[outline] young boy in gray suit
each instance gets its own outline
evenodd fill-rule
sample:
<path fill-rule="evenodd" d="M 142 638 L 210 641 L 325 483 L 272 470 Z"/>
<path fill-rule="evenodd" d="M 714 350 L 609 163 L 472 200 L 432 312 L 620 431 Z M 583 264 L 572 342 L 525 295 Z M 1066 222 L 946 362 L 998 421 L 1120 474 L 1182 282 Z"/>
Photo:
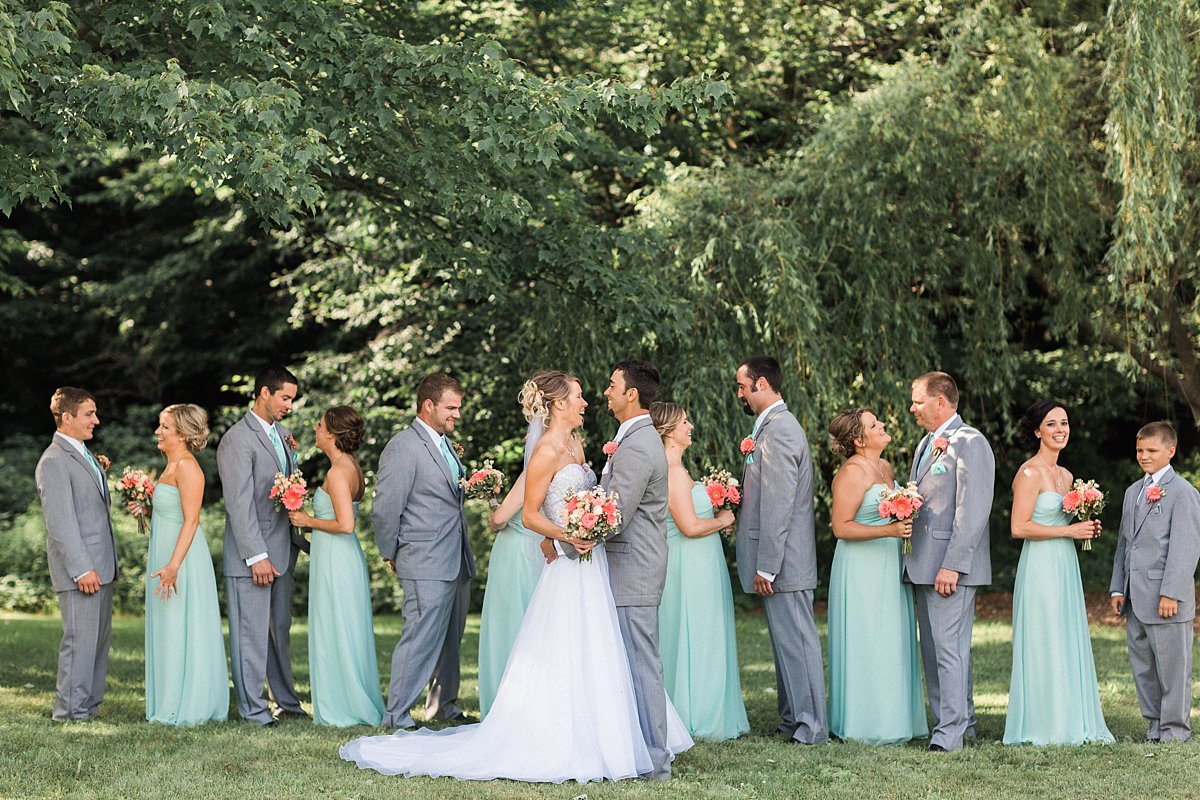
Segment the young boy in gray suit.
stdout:
<path fill-rule="evenodd" d="M 83 389 L 63 387 L 56 390 L 49 405 L 57 427 L 52 441 L 37 464 L 35 475 L 46 524 L 48 565 L 61 610 L 63 633 L 59 651 L 55 701 L 51 718 L 57 721 L 96 719 L 104 695 L 112 618 L 113 584 L 118 576 L 115 542 L 110 515 L 110 501 L 104 468 L 86 446 L 99 422 L 95 398 Z"/>
<path fill-rule="evenodd" d="M 1126 615 L 1128 651 L 1141 711 L 1148 724 L 1148 741 L 1184 741 L 1190 737 L 1193 625 L 1195 613 L 1195 573 L 1200 552 L 1200 492 L 1185 479 L 1177 477 L 1170 463 L 1176 451 L 1177 438 L 1173 427 L 1162 421 L 1146 424 L 1137 434 L 1136 457 L 1146 476 L 1126 489 L 1110 587 L 1113 612 Z"/>

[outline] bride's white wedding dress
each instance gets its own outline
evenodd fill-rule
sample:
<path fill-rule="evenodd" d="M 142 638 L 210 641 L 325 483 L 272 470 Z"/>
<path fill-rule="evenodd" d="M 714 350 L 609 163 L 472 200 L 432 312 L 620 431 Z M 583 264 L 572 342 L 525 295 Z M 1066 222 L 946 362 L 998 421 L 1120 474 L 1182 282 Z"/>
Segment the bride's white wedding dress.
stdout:
<path fill-rule="evenodd" d="M 607 559 L 602 545 L 593 549 L 591 561 L 582 562 L 562 557 L 544 567 L 509 658 L 494 704 L 482 723 L 435 731 L 429 729 L 356 739 L 339 748 L 342 758 L 386 774 L 448 776 L 463 780 L 509 779 L 532 782 L 619 780 L 651 771 L 652 765 L 638 721 L 632 680 L 609 583 Z M 549 486 L 542 511 L 550 520 L 560 520 L 567 494 L 594 486 L 597 479 L 587 465 L 569 465 L 557 472 Z M 674 755 L 689 748 L 693 742 L 668 699 L 668 748 Z"/>

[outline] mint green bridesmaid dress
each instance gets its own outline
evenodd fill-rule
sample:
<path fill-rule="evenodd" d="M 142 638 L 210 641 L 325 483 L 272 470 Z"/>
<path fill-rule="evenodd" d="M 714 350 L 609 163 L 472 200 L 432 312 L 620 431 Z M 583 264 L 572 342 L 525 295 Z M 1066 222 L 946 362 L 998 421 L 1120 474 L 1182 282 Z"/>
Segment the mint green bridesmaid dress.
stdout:
<path fill-rule="evenodd" d="M 365 558 L 356 534 L 332 534 L 313 529 L 312 534 L 309 577 L 309 654 L 314 720 L 317 724 L 339 727 L 363 724 L 376 726 L 380 724 L 384 710 L 377 665 L 368 574 Z M 333 504 L 323 488 L 318 488 L 313 497 L 313 517 L 324 520 L 336 519 Z M 353 510 L 357 520 L 358 502 Z"/>
<path fill-rule="evenodd" d="M 1013 596 L 1013 663 L 1003 744 L 1079 744 L 1089 741 L 1114 742 L 1102 714 L 1083 591 L 1074 539 L 1064 538 L 1023 541 Z M 1062 496 L 1053 492 L 1039 493 L 1031 520 L 1038 525 L 1061 526 L 1074 522 L 1062 509 Z"/>
<path fill-rule="evenodd" d="M 196 725 L 214 720 L 225 720 L 229 709 L 229 684 L 214 568 L 203 530 L 198 527 L 178 572 L 175 593 L 165 602 L 153 596 L 160 579 L 150 575 L 170 562 L 184 519 L 179 490 L 174 486 L 159 482 L 154 491 L 146 584 L 145 657 L 146 719 L 152 722 L 180 726 Z"/>
<path fill-rule="evenodd" d="M 841 739 L 876 744 L 894 744 L 927 736 L 912 589 L 902 582 L 902 539 L 890 537 L 859 541 L 837 540 L 829 584 L 828 641 L 830 679 L 829 718 L 831 733 Z M 891 520 L 880 518 L 877 509 L 885 484 L 873 484 L 866 492 L 854 520 L 866 526 L 887 525 Z"/>
<path fill-rule="evenodd" d="M 519 511 L 496 535 L 488 561 L 488 575 L 481 615 L 478 663 L 481 717 L 488 713 L 495 698 L 511 651 L 545 562 L 539 546 L 544 538 L 521 525 Z"/>
<path fill-rule="evenodd" d="M 665 584 L 659 609 L 660 645 L 665 687 L 673 705 L 690 733 L 695 738 L 711 740 L 733 739 L 750 730 L 741 692 L 731 585 L 719 533 L 697 538 L 684 537 L 669 514 L 667 520 L 668 559 Z M 702 483 L 697 483 L 692 490 L 693 508 L 701 519 L 712 519 L 715 513 Z"/>

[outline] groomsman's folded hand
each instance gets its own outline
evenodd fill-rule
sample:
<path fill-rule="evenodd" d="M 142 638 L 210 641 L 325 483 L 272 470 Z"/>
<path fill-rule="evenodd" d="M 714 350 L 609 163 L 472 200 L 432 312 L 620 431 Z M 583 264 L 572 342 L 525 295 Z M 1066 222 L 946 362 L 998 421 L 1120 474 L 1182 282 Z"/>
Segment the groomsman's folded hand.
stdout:
<path fill-rule="evenodd" d="M 78 588 L 82 593 L 90 595 L 99 591 L 101 584 L 99 576 L 96 570 L 91 570 L 83 575 L 76 581 Z"/>

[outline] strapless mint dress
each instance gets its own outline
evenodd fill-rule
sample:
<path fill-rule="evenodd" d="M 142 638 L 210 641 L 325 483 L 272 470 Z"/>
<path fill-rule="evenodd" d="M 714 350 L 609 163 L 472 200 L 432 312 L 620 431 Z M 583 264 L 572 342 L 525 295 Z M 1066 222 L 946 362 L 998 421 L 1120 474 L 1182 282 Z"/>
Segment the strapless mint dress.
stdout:
<path fill-rule="evenodd" d="M 377 666 L 369 583 L 366 561 L 356 534 L 334 534 L 313 530 L 310 555 L 309 586 L 309 654 L 314 720 L 317 724 L 340 727 L 363 724 L 376 726 L 380 724 L 384 709 Z M 323 488 L 318 488 L 313 497 L 314 517 L 324 520 L 335 519 L 332 502 Z M 354 512 L 357 519 L 358 504 L 354 503 Z"/>
<path fill-rule="evenodd" d="M 842 739 L 877 744 L 895 744 L 928 735 L 922 686 L 912 589 L 902 582 L 902 540 L 892 537 L 860 541 L 837 540 L 829 584 L 828 643 L 830 677 L 829 719 L 831 733 Z M 890 520 L 880 518 L 877 508 L 885 484 L 875 484 L 867 490 L 854 521 L 872 526 L 887 525 Z"/>
<path fill-rule="evenodd" d="M 159 482 L 154 491 L 146 584 L 145 654 L 146 719 L 153 722 L 179 726 L 195 725 L 214 720 L 226 720 L 229 708 L 229 682 L 213 564 L 203 530 L 198 528 L 177 574 L 176 593 L 165 602 L 153 596 L 160 579 L 150 575 L 170 562 L 184 521 L 179 490 L 174 486 Z"/>
<path fill-rule="evenodd" d="M 1023 541 L 1013 596 L 1013 661 L 1003 744 L 1079 744 L 1089 741 L 1114 742 L 1102 714 L 1083 592 L 1074 540 L 1063 538 Z M 1044 526 L 1070 525 L 1073 521 L 1062 509 L 1062 496 L 1053 492 L 1039 493 L 1031 521 Z"/>
<path fill-rule="evenodd" d="M 511 651 L 545 562 L 539 546 L 544 538 L 521 525 L 519 512 L 495 536 L 488 563 L 488 575 L 481 616 L 478 661 L 481 716 L 487 714 L 494 700 Z"/>
<path fill-rule="evenodd" d="M 712 740 L 733 739 L 750 730 L 742 697 L 738 665 L 731 585 L 719 533 L 696 539 L 684 537 L 669 514 L 667 521 L 668 560 L 665 583 L 659 611 L 660 643 L 665 688 L 676 710 L 693 737 Z M 711 519 L 715 512 L 702 484 L 696 484 L 692 491 L 693 507 L 700 518 Z"/>

